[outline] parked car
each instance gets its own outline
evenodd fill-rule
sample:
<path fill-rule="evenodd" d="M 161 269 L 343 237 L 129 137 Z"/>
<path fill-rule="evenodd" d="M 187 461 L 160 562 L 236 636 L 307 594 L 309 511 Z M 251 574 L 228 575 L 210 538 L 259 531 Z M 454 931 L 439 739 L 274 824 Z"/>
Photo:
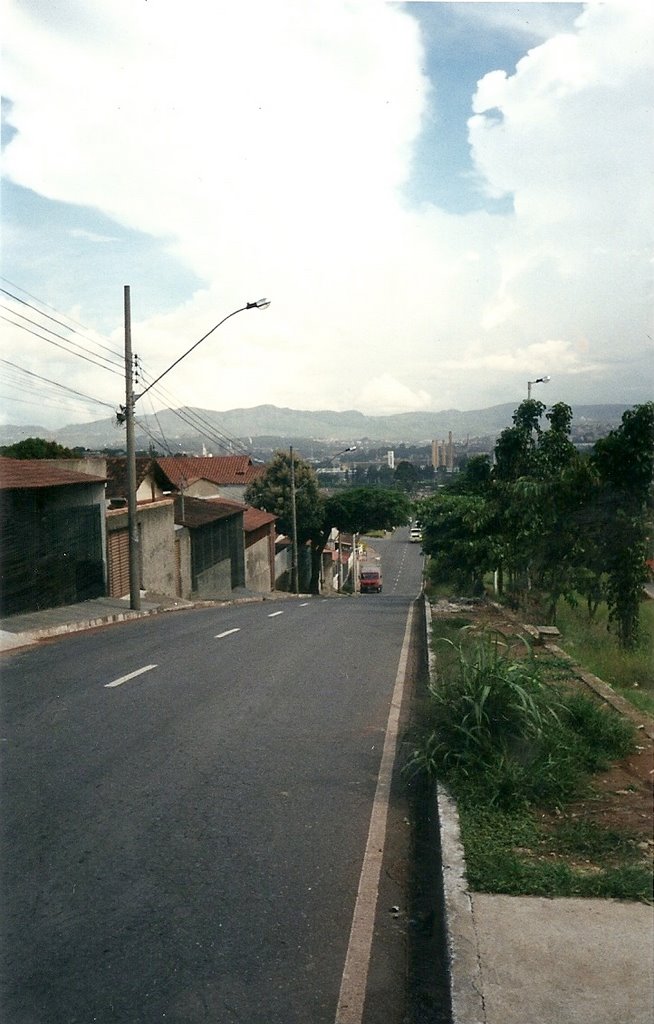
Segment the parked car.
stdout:
<path fill-rule="evenodd" d="M 360 575 L 360 593 L 371 593 L 373 592 L 382 593 L 382 577 L 381 570 L 376 567 L 363 566 L 361 570 Z"/>

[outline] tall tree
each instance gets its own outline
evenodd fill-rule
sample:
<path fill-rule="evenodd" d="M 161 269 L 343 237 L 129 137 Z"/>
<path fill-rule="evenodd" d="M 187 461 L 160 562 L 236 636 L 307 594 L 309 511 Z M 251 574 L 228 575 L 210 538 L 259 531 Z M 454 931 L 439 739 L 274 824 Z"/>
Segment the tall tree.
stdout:
<path fill-rule="evenodd" d="M 324 504 L 315 472 L 306 461 L 293 456 L 295 488 L 295 503 L 298 545 L 311 544 L 312 566 L 310 586 L 311 592 L 318 592 L 319 567 L 316 563 L 316 550 L 320 554 L 322 547 Z M 293 517 L 291 475 L 291 452 L 278 451 L 262 475 L 249 485 L 244 496 L 247 503 L 277 516 L 280 531 L 291 537 L 293 528 Z"/>
<path fill-rule="evenodd" d="M 600 493 L 599 510 L 601 516 L 604 565 L 607 576 L 606 589 L 610 620 L 616 624 L 619 640 L 624 647 L 633 647 L 638 638 L 640 601 L 646 576 L 645 560 L 647 555 L 646 510 L 650 497 L 654 472 L 654 402 L 648 402 L 625 412 L 620 426 L 595 444 L 591 462 L 598 472 Z"/>

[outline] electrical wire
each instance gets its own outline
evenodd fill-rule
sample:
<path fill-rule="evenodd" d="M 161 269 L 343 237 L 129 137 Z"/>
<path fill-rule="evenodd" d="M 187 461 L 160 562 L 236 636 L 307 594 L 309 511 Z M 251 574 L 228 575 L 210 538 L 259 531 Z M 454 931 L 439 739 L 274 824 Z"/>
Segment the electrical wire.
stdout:
<path fill-rule="evenodd" d="M 152 414 L 155 420 L 165 447 L 170 455 L 173 455 L 172 450 L 167 440 L 163 430 L 160 423 L 157 413 L 155 409 L 154 402 L 152 396 L 153 395 L 149 395 L 150 401 L 150 405 L 152 410 Z"/>
<path fill-rule="evenodd" d="M 36 327 L 50 334 L 87 353 L 111 365 L 121 365 L 121 359 L 116 359 L 110 360 L 108 357 L 95 353 L 81 345 L 77 342 L 55 331 L 51 328 L 22 314 L 17 312 L 10 307 L 0 303 L 0 308 Z M 71 354 L 78 354 L 74 352 Z"/>
<path fill-rule="evenodd" d="M 121 357 L 121 352 L 112 347 L 103 344 L 96 339 L 92 339 L 82 334 L 69 324 L 51 316 L 43 310 L 27 302 L 6 289 L 0 287 L 0 291 L 14 300 L 30 308 L 61 326 L 74 333 L 78 334 L 86 340 L 109 352 L 114 356 Z M 89 328 L 51 306 L 47 303 L 28 292 L 24 289 L 5 278 L 0 275 L 0 279 L 27 295 L 42 306 L 46 306 L 50 309 L 69 320 L 86 331 L 91 330 Z"/>
<path fill-rule="evenodd" d="M 147 426 L 141 418 L 136 418 L 135 423 L 151 440 L 158 444 L 163 440 L 165 449 L 171 457 L 173 454 L 172 450 L 166 441 L 164 436 L 158 438 Z"/>
<path fill-rule="evenodd" d="M 38 338 L 68 353 L 97 366 L 102 369 L 120 376 L 125 375 L 119 371 L 107 366 L 88 356 L 74 351 L 57 342 L 38 333 L 22 324 L 16 322 L 1 314 L 0 319 L 1 319 L 19 328 L 24 330 Z M 41 330 L 49 330 L 42 327 Z"/>
<path fill-rule="evenodd" d="M 249 454 L 249 450 L 241 440 L 231 435 L 223 429 L 218 427 L 196 410 L 180 405 L 180 399 L 171 393 L 162 384 L 157 384 L 153 390 L 156 395 L 164 402 L 168 404 L 172 402 L 183 409 L 186 416 L 187 425 L 193 425 L 201 434 L 210 435 L 213 442 L 229 451 L 236 450 L 243 454 Z M 142 377 L 147 384 L 148 375 L 145 371 L 141 370 Z M 169 411 L 175 414 L 175 409 L 169 406 Z"/>
<path fill-rule="evenodd" d="M 114 410 L 114 406 L 108 403 L 77 391 L 73 389 L 20 366 L 8 360 L 0 359 L 0 363 L 10 367 L 15 370 L 60 389 L 94 404 L 104 406 Z M 12 379 L 16 380 L 15 375 Z"/>
<path fill-rule="evenodd" d="M 233 454 L 235 450 L 239 454 L 248 454 L 247 449 L 239 442 L 235 442 L 221 435 L 211 424 L 207 425 L 206 421 L 196 416 L 193 411 L 187 407 L 171 409 L 168 411 L 207 440 L 229 453 Z"/>
<path fill-rule="evenodd" d="M 199 426 L 192 417 L 186 414 L 187 410 L 175 409 L 168 410 L 189 427 L 206 440 L 231 454 L 233 451 L 233 447 L 230 442 L 227 442 L 211 431 L 202 426 Z"/>

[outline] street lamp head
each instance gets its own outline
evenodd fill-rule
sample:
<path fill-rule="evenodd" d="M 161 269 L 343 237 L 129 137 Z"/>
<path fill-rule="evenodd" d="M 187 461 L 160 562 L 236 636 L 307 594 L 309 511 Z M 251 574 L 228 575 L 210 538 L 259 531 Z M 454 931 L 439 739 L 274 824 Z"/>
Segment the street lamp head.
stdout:
<path fill-rule="evenodd" d="M 246 309 L 257 308 L 261 309 L 265 309 L 269 307 L 272 301 L 266 298 L 262 298 L 253 302 L 248 302 L 246 305 Z"/>
<path fill-rule="evenodd" d="M 533 384 L 542 383 L 546 383 L 550 382 L 551 378 L 548 374 L 543 376 L 527 382 L 528 386 L 528 399 L 531 400 L 531 389 Z"/>

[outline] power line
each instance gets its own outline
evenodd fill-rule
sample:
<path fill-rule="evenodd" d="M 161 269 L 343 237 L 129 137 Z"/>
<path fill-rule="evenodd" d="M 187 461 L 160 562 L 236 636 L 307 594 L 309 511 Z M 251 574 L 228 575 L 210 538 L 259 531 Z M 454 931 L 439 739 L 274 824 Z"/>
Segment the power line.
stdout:
<path fill-rule="evenodd" d="M 247 454 L 247 450 L 241 441 L 229 439 L 223 435 L 207 421 L 198 416 L 188 407 L 169 409 L 170 413 L 174 415 L 206 439 L 231 453 L 235 450 L 243 454 Z"/>
<path fill-rule="evenodd" d="M 112 365 L 120 365 L 122 361 L 118 358 L 111 360 L 105 356 L 92 352 L 77 342 L 55 331 L 51 328 L 17 312 L 10 307 L 0 303 L 0 308 L 44 331 L 66 342 L 71 345 Z"/>
<path fill-rule="evenodd" d="M 231 435 L 222 428 L 218 427 L 198 412 L 187 407 L 181 406 L 184 410 L 186 415 L 195 422 L 189 424 L 195 427 L 200 433 L 211 434 L 211 439 L 222 447 L 227 448 L 235 448 L 244 454 L 248 454 L 248 450 L 241 440 Z M 159 383 L 154 389 L 155 394 L 165 402 L 174 402 L 179 408 L 180 404 L 180 399 Z M 149 375 L 142 370 L 142 375 L 146 383 Z M 169 408 L 169 412 L 175 413 L 175 409 Z"/>
<path fill-rule="evenodd" d="M 77 391 L 64 385 L 22 367 L 8 360 L 0 359 L 0 363 L 13 368 L 13 369 L 63 390 L 92 403 L 106 407 L 114 410 L 114 406 L 108 403 Z"/>
<path fill-rule="evenodd" d="M 153 441 L 158 444 L 163 440 L 163 446 L 167 451 L 169 455 L 173 455 L 172 449 L 167 442 L 162 432 L 161 438 L 158 438 L 147 426 L 147 425 L 137 418 L 135 421 L 137 426 Z"/>
<path fill-rule="evenodd" d="M 75 352 L 61 344 L 36 332 L 23 324 L 18 323 L 1 314 L 0 319 L 9 323 L 62 350 L 77 357 L 97 366 L 102 369 L 122 377 L 123 374 L 109 366 L 104 365 L 96 360 L 87 355 L 82 355 L 81 353 Z M 41 327 L 43 331 L 49 328 Z"/>
<path fill-rule="evenodd" d="M 170 409 L 169 411 L 189 427 L 190 427 L 202 437 L 221 448 L 229 452 L 233 451 L 233 447 L 232 443 L 220 437 L 211 430 L 206 428 L 202 423 L 198 424 L 193 418 L 189 409 Z"/>
<path fill-rule="evenodd" d="M 60 316 L 64 316 L 73 323 L 87 331 L 92 330 L 89 327 L 62 313 L 54 307 L 4 277 L 0 276 L 0 280 L 4 281 L 33 299 L 41 305 L 53 310 Z M 16 301 L 25 305 L 58 324 L 75 333 L 80 333 L 68 324 L 61 321 L 51 316 L 43 310 L 29 303 L 5 289 L 0 287 L 0 291 L 7 295 Z M 92 343 L 116 356 L 120 357 L 121 353 L 117 350 L 101 343 L 95 339 L 91 339 L 84 335 L 79 335 Z"/>

